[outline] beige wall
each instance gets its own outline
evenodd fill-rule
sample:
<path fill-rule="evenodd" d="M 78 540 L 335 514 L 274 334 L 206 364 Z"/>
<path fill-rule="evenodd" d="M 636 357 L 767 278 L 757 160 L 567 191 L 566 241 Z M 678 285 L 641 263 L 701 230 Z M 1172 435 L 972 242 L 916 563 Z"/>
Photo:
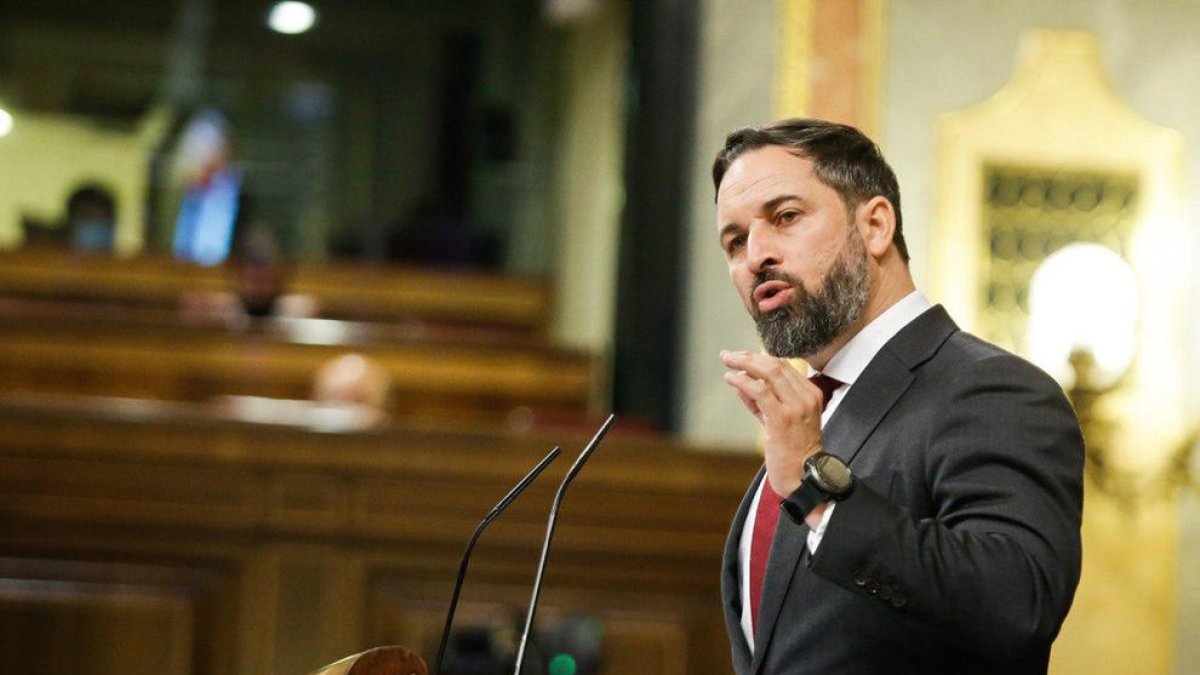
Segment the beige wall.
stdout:
<path fill-rule="evenodd" d="M 689 228 L 690 239 L 687 243 L 688 276 L 682 332 L 684 336 L 680 402 L 683 434 L 692 441 L 748 447 L 756 441 L 756 424 L 721 379 L 724 369 L 716 356 L 721 349 L 758 349 L 755 331 L 728 278 L 726 266 L 717 241 L 710 165 L 726 134 L 737 127 L 770 122 L 776 35 L 775 6 L 773 2 L 744 2 L 740 0 L 713 0 L 705 3 L 700 25 L 699 59 L 701 67 L 697 91 L 697 116 Z"/>
<path fill-rule="evenodd" d="M 557 200 L 558 243 L 556 281 L 558 300 L 555 321 L 555 337 L 563 344 L 605 353 L 611 346 L 615 311 L 617 251 L 623 195 L 624 100 L 628 34 L 628 5 L 624 2 L 609 2 L 596 14 L 568 28 L 564 68 L 567 83 L 563 90 L 565 109 L 562 121 L 562 140 L 558 155 Z"/>

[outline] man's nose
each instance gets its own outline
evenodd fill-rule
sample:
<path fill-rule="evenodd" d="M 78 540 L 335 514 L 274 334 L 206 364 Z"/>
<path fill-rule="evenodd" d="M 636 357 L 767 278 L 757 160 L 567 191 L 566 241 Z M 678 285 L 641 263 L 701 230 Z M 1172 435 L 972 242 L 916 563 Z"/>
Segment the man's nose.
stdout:
<path fill-rule="evenodd" d="M 756 274 L 765 270 L 778 266 L 780 262 L 776 239 L 773 235 L 771 228 L 764 225 L 752 226 L 747 234 L 747 261 L 751 272 Z"/>

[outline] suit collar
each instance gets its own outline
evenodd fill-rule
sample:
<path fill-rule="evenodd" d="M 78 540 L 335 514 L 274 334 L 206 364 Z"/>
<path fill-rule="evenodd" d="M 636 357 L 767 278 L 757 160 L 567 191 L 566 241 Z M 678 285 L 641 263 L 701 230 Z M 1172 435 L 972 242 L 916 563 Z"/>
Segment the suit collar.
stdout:
<path fill-rule="evenodd" d="M 822 370 L 824 374 L 849 385 L 853 385 L 873 359 L 890 340 L 932 306 L 920 291 L 914 291 L 886 309 L 858 332 L 832 357 Z M 815 373 L 810 369 L 809 376 Z"/>
<path fill-rule="evenodd" d="M 942 305 L 935 305 L 918 316 L 888 342 L 884 348 L 894 354 L 910 370 L 916 368 L 934 356 L 948 338 L 960 330 Z"/>

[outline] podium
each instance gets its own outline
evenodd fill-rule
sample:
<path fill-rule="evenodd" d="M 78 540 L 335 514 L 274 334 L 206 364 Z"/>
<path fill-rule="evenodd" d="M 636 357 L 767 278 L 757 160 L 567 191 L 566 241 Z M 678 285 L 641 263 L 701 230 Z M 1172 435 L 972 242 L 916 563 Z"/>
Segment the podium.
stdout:
<path fill-rule="evenodd" d="M 422 658 L 407 648 L 400 646 L 381 646 L 347 657 L 313 672 L 309 675 L 428 675 L 428 669 Z"/>

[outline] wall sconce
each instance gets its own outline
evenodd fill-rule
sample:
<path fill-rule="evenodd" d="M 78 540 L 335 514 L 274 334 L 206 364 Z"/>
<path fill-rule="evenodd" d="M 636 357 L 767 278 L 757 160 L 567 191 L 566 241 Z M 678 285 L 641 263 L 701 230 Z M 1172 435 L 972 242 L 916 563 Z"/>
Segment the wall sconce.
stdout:
<path fill-rule="evenodd" d="M 1139 293 L 1137 277 L 1128 263 L 1112 250 L 1098 244 L 1078 243 L 1066 246 L 1045 259 L 1030 282 L 1028 346 L 1031 359 L 1062 382 L 1076 410 L 1085 439 L 1087 472 L 1096 487 L 1130 507 L 1151 497 L 1167 497 L 1181 487 L 1194 485 L 1190 464 L 1190 453 L 1198 438 L 1196 429 L 1168 453 L 1164 461 L 1120 462 L 1117 444 L 1120 421 L 1106 414 L 1101 402 L 1124 385 L 1136 352 Z"/>

